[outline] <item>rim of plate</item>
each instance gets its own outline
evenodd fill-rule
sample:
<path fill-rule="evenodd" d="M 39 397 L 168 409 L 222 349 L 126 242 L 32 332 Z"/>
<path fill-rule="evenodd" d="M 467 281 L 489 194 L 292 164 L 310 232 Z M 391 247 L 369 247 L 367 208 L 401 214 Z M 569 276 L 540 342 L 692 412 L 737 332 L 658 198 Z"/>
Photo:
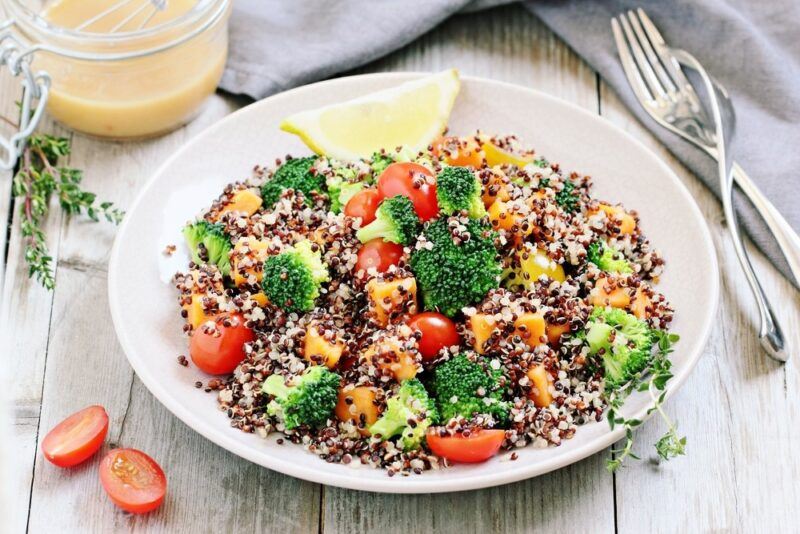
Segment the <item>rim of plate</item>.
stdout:
<path fill-rule="evenodd" d="M 127 233 L 130 218 L 126 216 L 120 226 L 111 251 L 108 272 L 108 298 L 112 319 L 119 342 L 129 362 L 137 375 L 154 397 L 189 427 L 210 441 L 249 461 L 290 476 L 317 483 L 357 490 L 387 493 L 432 493 L 464 491 L 502 485 L 538 476 L 577 462 L 609 446 L 623 437 L 624 429 L 620 427 L 607 431 L 579 447 L 554 458 L 526 465 L 520 464 L 518 469 L 509 473 L 487 473 L 426 482 L 410 477 L 377 479 L 361 478 L 354 472 L 342 466 L 342 474 L 333 474 L 317 471 L 312 465 L 298 464 L 267 453 L 259 455 L 232 434 L 219 432 L 207 424 L 203 415 L 184 409 L 174 394 L 150 372 L 137 353 L 127 331 L 122 328 L 122 295 L 118 293 L 117 272 L 121 245 Z M 701 339 L 696 339 L 686 352 L 690 355 L 680 372 L 671 379 L 666 390 L 667 399 L 678 390 L 692 372 L 707 342 L 718 305 L 720 285 L 717 258 L 710 231 L 704 217 L 687 188 L 667 164 L 640 141 L 611 122 L 574 104 L 538 90 L 511 83 L 481 77 L 459 75 L 462 82 L 491 85 L 507 91 L 526 93 L 561 106 L 566 106 L 601 126 L 625 137 L 657 164 L 671 180 L 700 224 L 698 236 L 710 252 L 712 306 L 703 318 Z M 128 210 L 132 214 L 156 182 L 162 178 L 162 172 L 189 147 L 211 137 L 226 122 L 261 105 L 268 105 L 324 85 L 348 85 L 360 79 L 373 78 L 395 79 L 399 83 L 432 74 L 428 72 L 404 71 L 356 75 L 322 81 L 298 87 L 255 102 L 237 110 L 213 124 L 185 143 L 161 164 L 142 188 Z M 645 413 L 653 404 L 649 403 L 630 416 L 642 419 L 650 418 Z"/>

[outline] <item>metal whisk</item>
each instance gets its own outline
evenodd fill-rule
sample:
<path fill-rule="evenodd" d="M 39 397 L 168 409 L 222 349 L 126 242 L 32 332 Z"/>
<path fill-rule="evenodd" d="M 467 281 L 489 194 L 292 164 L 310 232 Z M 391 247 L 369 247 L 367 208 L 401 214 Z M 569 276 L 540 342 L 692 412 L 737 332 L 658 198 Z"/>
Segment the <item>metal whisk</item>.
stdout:
<path fill-rule="evenodd" d="M 145 28 L 155 15 L 166 8 L 168 0 L 120 0 L 107 9 L 88 19 L 74 29 L 82 32 L 97 22 L 113 14 L 123 8 L 135 3 L 142 3 L 122 20 L 110 29 L 107 33 L 114 33 L 122 31 L 127 24 L 131 26 L 124 31 L 137 31 Z M 144 18 L 137 24 L 130 24 L 141 16 Z"/>

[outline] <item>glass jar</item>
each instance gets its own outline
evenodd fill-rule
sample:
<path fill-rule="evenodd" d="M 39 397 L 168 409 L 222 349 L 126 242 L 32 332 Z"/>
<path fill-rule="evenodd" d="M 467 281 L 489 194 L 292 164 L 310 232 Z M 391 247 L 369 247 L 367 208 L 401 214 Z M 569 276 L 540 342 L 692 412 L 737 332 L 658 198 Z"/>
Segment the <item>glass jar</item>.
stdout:
<path fill-rule="evenodd" d="M 43 90 L 48 112 L 54 119 L 75 130 L 99 137 L 126 139 L 156 136 L 181 126 L 196 115 L 205 101 L 215 90 L 223 72 L 228 46 L 227 25 L 232 2 L 228 0 L 197 0 L 186 12 L 171 20 L 148 27 L 111 33 L 97 33 L 55 26 L 42 15 L 53 2 L 45 0 L 1 0 L 9 21 L 0 26 L 13 41 L 14 54 L 6 52 L 5 61 L 13 71 L 28 68 Z M 45 88 L 47 74 L 52 82 Z M 143 4 L 152 0 L 134 0 Z M 120 0 L 109 0 L 110 6 Z M 0 32 L 0 45 L 4 35 Z"/>

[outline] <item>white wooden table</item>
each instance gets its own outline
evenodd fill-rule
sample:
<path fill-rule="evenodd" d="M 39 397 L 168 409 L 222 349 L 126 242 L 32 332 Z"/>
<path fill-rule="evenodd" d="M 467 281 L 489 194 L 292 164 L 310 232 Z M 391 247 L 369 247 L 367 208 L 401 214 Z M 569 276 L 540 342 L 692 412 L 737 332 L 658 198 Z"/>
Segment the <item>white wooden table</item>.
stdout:
<path fill-rule="evenodd" d="M 6 246 L 5 220 L 12 224 L 5 263 L 0 262 L 0 278 L 3 282 L 2 319 L 6 342 L 0 349 L 8 383 L 4 388 L 11 405 L 14 435 L 12 443 L 14 466 L 12 515 L 0 519 L 13 532 L 118 532 L 131 530 L 165 532 L 495 532 L 692 532 L 696 531 L 783 532 L 800 530 L 800 370 L 800 306 L 797 292 L 757 253 L 754 260 L 795 353 L 787 365 L 779 365 L 764 357 L 753 333 L 756 310 L 726 234 L 720 206 L 702 184 L 664 151 L 621 105 L 595 72 L 521 7 L 506 7 L 487 12 L 456 17 L 407 48 L 369 66 L 362 71 L 459 69 L 464 72 L 537 88 L 604 116 L 644 141 L 676 170 L 699 204 L 710 225 L 719 256 L 722 286 L 716 325 L 702 359 L 690 379 L 666 407 L 689 439 L 687 456 L 659 466 L 649 460 L 652 444 L 663 428 L 653 419 L 638 434 L 638 448 L 645 458 L 612 476 L 603 467 L 608 451 L 543 477 L 487 490 L 438 495 L 400 496 L 361 493 L 300 481 L 253 465 L 203 439 L 167 411 L 136 378 L 117 342 L 107 305 L 107 262 L 115 228 L 52 216 L 46 225 L 57 266 L 57 288 L 50 294 L 28 280 L 20 246 L 19 217 L 9 213 L 10 174 L 0 175 L 0 252 Z M 163 465 L 170 481 L 167 502 L 155 513 L 139 517 L 123 513 L 110 503 L 98 482 L 96 460 L 71 470 L 57 469 L 44 460 L 37 447 L 44 434 L 63 417 L 91 403 L 103 403 L 112 419 L 107 444 L 131 446 L 147 451 Z M 74 150 L 70 163 L 86 170 L 85 186 L 125 208 L 158 165 L 193 135 L 248 102 L 218 94 L 195 122 L 163 138 L 139 143 L 103 142 L 72 134 L 50 123 L 44 129 L 72 136 Z M 10 115 L 15 94 L 7 80 L 0 88 L 0 106 Z"/>

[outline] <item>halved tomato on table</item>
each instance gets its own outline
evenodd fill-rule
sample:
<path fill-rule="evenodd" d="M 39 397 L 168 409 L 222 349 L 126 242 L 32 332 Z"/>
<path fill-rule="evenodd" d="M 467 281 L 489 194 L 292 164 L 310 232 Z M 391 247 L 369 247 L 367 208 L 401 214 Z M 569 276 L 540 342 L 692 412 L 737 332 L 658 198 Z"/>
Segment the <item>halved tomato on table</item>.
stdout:
<path fill-rule="evenodd" d="M 439 212 L 437 200 L 435 178 L 433 172 L 421 165 L 414 163 L 393 163 L 384 170 L 378 179 L 377 187 L 382 199 L 400 195 L 404 196 L 410 199 L 420 220 L 424 222 L 437 216 Z"/>
<path fill-rule="evenodd" d="M 245 357 L 244 344 L 255 339 L 253 331 L 245 326 L 245 321 L 242 315 L 237 313 L 219 314 L 213 319 L 214 325 L 203 324 L 193 331 L 190 340 L 190 355 L 194 364 L 203 371 L 210 374 L 227 374 L 232 372 Z"/>
<path fill-rule="evenodd" d="M 431 451 L 436 455 L 458 463 L 477 463 L 485 461 L 495 455 L 499 450 L 505 437 L 505 431 L 497 429 L 483 429 L 472 432 L 467 436 L 460 434 L 440 436 L 436 428 L 428 430 L 426 437 L 427 444 Z"/>
<path fill-rule="evenodd" d="M 101 484 L 113 502 L 122 509 L 135 514 L 145 513 L 156 509 L 163 501 L 166 492 L 167 484 L 166 476 L 158 463 L 145 453 L 135 449 L 120 448 L 112 450 L 104 457 L 101 463 L 99 473 Z"/>
<path fill-rule="evenodd" d="M 47 460 L 60 467 L 71 467 L 79 464 L 86 460 L 97 452 L 101 446 L 107 434 L 109 423 L 109 419 L 104 407 L 94 404 L 71 415 L 54 427 L 44 438 L 41 445 L 42 452 Z"/>

